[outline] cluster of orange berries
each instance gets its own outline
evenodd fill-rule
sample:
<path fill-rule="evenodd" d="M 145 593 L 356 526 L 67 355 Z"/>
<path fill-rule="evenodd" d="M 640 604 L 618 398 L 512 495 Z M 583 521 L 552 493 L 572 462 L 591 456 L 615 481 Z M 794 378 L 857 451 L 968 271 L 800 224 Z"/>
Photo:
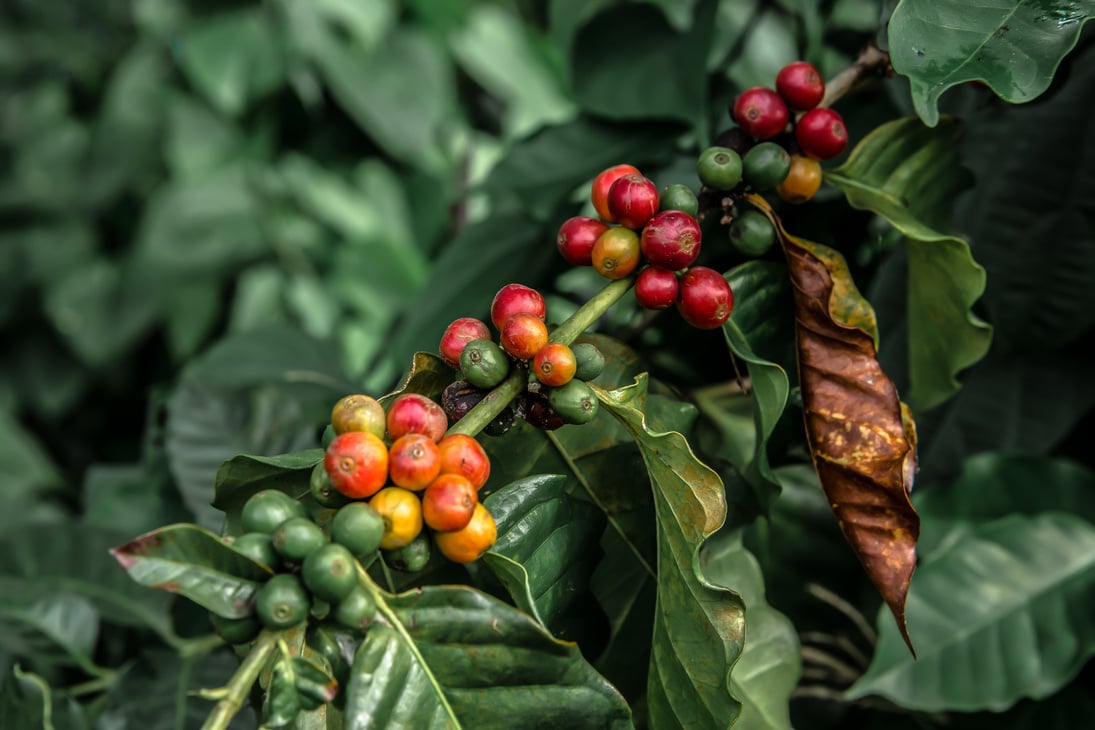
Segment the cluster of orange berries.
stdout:
<path fill-rule="evenodd" d="M 313 494 L 320 501 L 364 500 L 383 519 L 384 529 L 378 546 L 385 551 L 405 549 L 417 541 L 429 552 L 423 527 L 431 528 L 434 543 L 443 555 L 454 562 L 465 563 L 476 560 L 493 545 L 498 532 L 490 512 L 478 501 L 478 492 L 490 477 L 490 459 L 475 438 L 462 434 L 445 435 L 449 420 L 439 404 L 424 395 L 408 393 L 395 397 L 386 410 L 377 400 L 365 395 L 349 395 L 341 399 L 332 410 L 331 425 L 336 435 L 327 448 L 322 469 L 314 474 Z"/>

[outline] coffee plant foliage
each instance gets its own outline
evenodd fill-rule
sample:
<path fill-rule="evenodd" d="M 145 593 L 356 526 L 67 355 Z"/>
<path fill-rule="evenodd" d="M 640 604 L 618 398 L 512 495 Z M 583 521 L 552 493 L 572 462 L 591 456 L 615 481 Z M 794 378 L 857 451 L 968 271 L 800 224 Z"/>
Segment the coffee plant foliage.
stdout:
<path fill-rule="evenodd" d="M 748 728 L 1080 728 L 1095 711 L 1090 692 L 1095 636 L 1095 473 L 1088 442 L 1095 392 L 1087 341 L 1095 326 L 1095 128 L 1089 122 L 1095 70 L 1090 1 L 1002 0 L 983 7 L 953 0 L 555 0 L 551 2 L 139 0 L 76 4 L 10 0 L 0 11 L 0 507 L 0 724 L 7 728 Z M 353 438 L 332 442 L 331 409 L 346 394 L 370 394 L 391 417 L 400 398 L 418 394 L 450 408 L 449 433 L 476 437 L 491 470 L 466 533 L 420 525 L 404 547 L 350 553 L 370 537 L 340 538 L 343 498 L 328 484 Z M 624 163 L 698 211 L 703 247 L 671 235 L 632 254 L 689 260 L 678 285 L 731 300 L 646 309 L 602 249 L 561 253 L 556 233 L 574 216 L 599 217 L 590 198 L 602 172 Z M 492 296 L 512 282 L 543 294 L 546 332 L 552 343 L 594 345 L 605 363 L 587 377 L 538 383 L 521 358 L 503 357 L 485 399 L 439 354 L 441 335 L 461 316 L 490 322 Z M 816 132 L 778 118 L 762 167 L 727 108 L 797 60 L 811 63 L 828 85 Z M 703 176 L 745 178 L 723 189 L 701 186 L 696 163 L 705 149 L 740 144 L 744 168 L 709 150 Z M 411 519 L 392 506 L 375 529 L 388 540 Z M 449 506 L 431 491 L 428 518 Z M 413 513 L 421 500 L 395 493 Z"/>

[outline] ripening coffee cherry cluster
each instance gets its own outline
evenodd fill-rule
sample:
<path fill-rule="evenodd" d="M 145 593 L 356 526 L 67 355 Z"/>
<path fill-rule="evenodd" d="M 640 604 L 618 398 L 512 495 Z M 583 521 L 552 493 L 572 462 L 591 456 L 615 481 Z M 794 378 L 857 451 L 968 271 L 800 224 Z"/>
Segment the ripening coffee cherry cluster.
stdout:
<path fill-rule="evenodd" d="M 498 333 L 498 342 L 494 341 L 490 327 L 479 319 L 464 317 L 453 321 L 444 332 L 439 347 L 440 356 L 451 366 L 459 370 L 462 377 L 450 385 L 442 395 L 442 408 L 452 422 L 458 421 L 492 389 L 502 383 L 516 367 L 528 372 L 532 377 L 529 387 L 483 431 L 491 435 L 505 433 L 519 416 L 540 428 L 557 428 L 563 425 L 587 423 L 597 414 L 598 400 L 587 382 L 598 376 L 604 365 L 604 357 L 592 344 L 584 343 L 573 346 L 550 341 L 546 320 L 546 303 L 541 293 L 524 285 L 511 283 L 499 289 L 491 303 L 491 321 Z"/>
<path fill-rule="evenodd" d="M 657 186 L 631 165 L 622 164 L 608 168 L 595 177 L 591 189 L 591 199 L 600 219 L 578 215 L 565 221 L 558 231 L 556 242 L 560 254 L 572 265 L 590 266 L 608 279 L 619 279 L 638 271 L 635 284 L 635 296 L 641 307 L 658 310 L 676 306 L 683 319 L 695 328 L 708 329 L 719 327 L 730 317 L 734 299 L 728 285 L 717 271 L 694 265 L 701 251 L 703 234 L 697 220 L 698 200 L 692 189 L 682 185 L 667 186 L 659 193 Z"/>

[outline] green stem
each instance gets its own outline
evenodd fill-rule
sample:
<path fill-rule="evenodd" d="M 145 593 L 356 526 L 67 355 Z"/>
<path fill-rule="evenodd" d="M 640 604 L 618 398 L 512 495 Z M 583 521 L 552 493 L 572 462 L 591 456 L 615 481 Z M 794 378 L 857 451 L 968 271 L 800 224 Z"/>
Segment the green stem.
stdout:
<path fill-rule="evenodd" d="M 462 418 L 448 430 L 447 435 L 460 434 L 475 436 L 506 408 L 513 399 L 522 392 L 528 381 L 528 374 L 523 367 L 514 367 L 508 376 Z M 634 284 L 634 277 L 627 277 L 610 283 L 585 303 L 550 334 L 549 341 L 570 344 L 591 325 L 606 313 Z"/>
<path fill-rule="evenodd" d="M 219 701 L 202 726 L 202 730 L 225 730 L 233 718 L 242 707 L 253 685 L 269 657 L 277 647 L 279 633 L 263 630 L 247 655 L 225 688 L 227 692 L 226 696 Z"/>

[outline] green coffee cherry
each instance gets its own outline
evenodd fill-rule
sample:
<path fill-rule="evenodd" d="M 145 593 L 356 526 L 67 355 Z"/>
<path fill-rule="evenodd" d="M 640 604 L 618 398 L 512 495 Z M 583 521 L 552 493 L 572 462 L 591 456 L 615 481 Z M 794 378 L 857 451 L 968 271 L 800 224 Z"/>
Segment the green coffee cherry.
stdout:
<path fill-rule="evenodd" d="M 605 365 L 605 358 L 602 352 L 594 345 L 590 343 L 575 343 L 571 348 L 576 360 L 576 371 L 573 379 L 585 381 L 593 380 L 602 373 Z"/>
<path fill-rule="evenodd" d="M 238 536 L 232 543 L 232 547 L 253 560 L 275 570 L 280 563 L 277 553 L 274 549 L 271 535 L 259 532 L 251 532 Z"/>
<path fill-rule="evenodd" d="M 548 396 L 549 402 L 553 409 L 567 424 L 586 424 L 596 416 L 599 406 L 596 396 L 588 385 L 583 381 L 575 379 L 562 386 L 551 389 Z"/>
<path fill-rule="evenodd" d="M 338 602 L 345 598 L 357 583 L 356 561 L 348 549 L 341 545 L 333 543 L 327 543 L 314 550 L 304 559 L 301 570 L 301 577 L 306 588 L 316 597 L 325 601 Z"/>
<path fill-rule="evenodd" d="M 382 556 L 388 566 L 395 570 L 412 573 L 422 570 L 428 562 L 430 557 L 430 539 L 425 531 L 403 547 L 392 550 L 381 551 Z"/>
<path fill-rule="evenodd" d="M 307 513 L 303 505 L 285 493 L 275 489 L 266 489 L 252 495 L 244 504 L 241 514 L 241 521 L 244 532 L 258 532 L 270 534 L 283 522 L 292 517 L 305 517 Z"/>
<path fill-rule="evenodd" d="M 334 608 L 333 616 L 338 623 L 350 629 L 361 631 L 367 628 L 371 624 L 377 609 L 375 601 L 365 588 L 358 585 L 341 601 Z"/>
<path fill-rule="evenodd" d="M 332 483 L 326 469 L 325 462 L 321 460 L 313 469 L 310 479 L 310 490 L 313 497 L 322 507 L 336 508 L 347 504 L 350 500 L 336 489 Z"/>
<path fill-rule="evenodd" d="M 693 217 L 697 216 L 699 207 L 698 198 L 694 191 L 686 185 L 680 184 L 672 184 L 664 187 L 660 197 L 660 211 L 675 210 L 684 212 Z"/>
<path fill-rule="evenodd" d="M 750 149 L 743 158 L 743 179 L 754 191 L 761 192 L 772 190 L 786 178 L 790 170 L 791 164 L 791 158 L 788 152 L 781 146 L 773 142 L 762 142 Z"/>
<path fill-rule="evenodd" d="M 758 211 L 749 209 L 735 216 L 729 227 L 728 234 L 732 245 L 741 253 L 750 257 L 759 257 L 768 251 L 776 241 L 776 234 L 773 226 L 766 216 Z"/>
<path fill-rule="evenodd" d="M 366 502 L 351 502 L 338 510 L 330 523 L 330 532 L 332 541 L 344 546 L 357 558 L 363 560 L 370 558 L 378 549 L 385 530 L 384 518 Z"/>
<path fill-rule="evenodd" d="M 738 153 L 731 149 L 723 147 L 714 146 L 706 149 L 700 155 L 697 162 L 697 173 L 702 183 L 706 186 L 713 189 L 727 191 L 732 189 L 738 185 L 742 178 L 742 160 Z"/>
<path fill-rule="evenodd" d="M 287 520 L 277 527 L 272 536 L 272 543 L 274 548 L 280 556 L 290 563 L 300 563 L 312 552 L 328 542 L 328 538 L 320 527 L 310 519 L 303 517 L 295 517 Z"/>
<path fill-rule="evenodd" d="M 283 573 L 272 577 L 258 590 L 255 607 L 259 619 L 264 626 L 276 629 L 288 628 L 304 621 L 308 614 L 310 606 L 310 597 L 298 578 L 293 574 Z"/>
<path fill-rule="evenodd" d="M 510 361 L 506 354 L 499 345 L 488 339 L 477 339 L 467 343 L 460 357 L 460 366 L 466 380 L 474 386 L 481 388 L 493 388 L 503 381 L 509 373 Z"/>
<path fill-rule="evenodd" d="M 262 625 L 256 616 L 249 616 L 234 619 L 221 617 L 215 614 L 210 614 L 210 620 L 216 633 L 229 644 L 236 645 L 245 644 L 253 640 L 261 632 Z"/>

